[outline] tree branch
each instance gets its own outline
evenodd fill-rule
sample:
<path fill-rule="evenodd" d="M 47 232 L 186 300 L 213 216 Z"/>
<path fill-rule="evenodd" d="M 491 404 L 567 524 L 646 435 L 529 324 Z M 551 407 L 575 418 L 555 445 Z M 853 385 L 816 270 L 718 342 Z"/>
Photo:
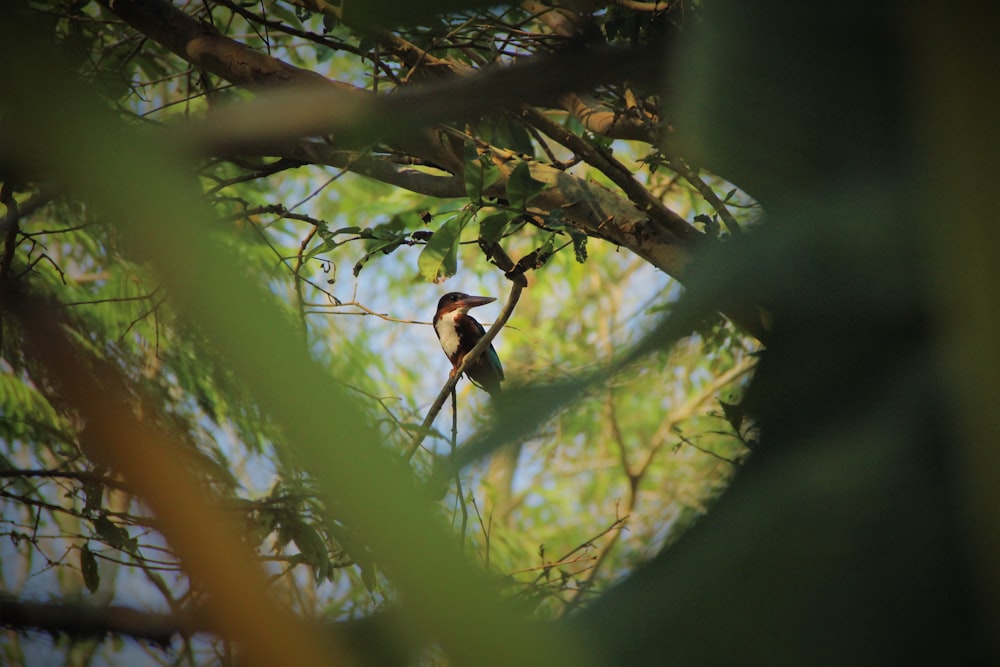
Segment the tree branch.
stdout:
<path fill-rule="evenodd" d="M 520 109 L 524 104 L 553 105 L 562 94 L 618 80 L 623 70 L 636 80 L 655 81 L 660 77 L 663 59 L 654 47 L 624 48 L 569 49 L 463 77 L 450 77 L 436 82 L 399 88 L 391 95 L 358 94 L 358 89 L 340 90 L 306 81 L 295 81 L 300 85 L 287 87 L 280 95 L 272 90 L 268 99 L 225 107 L 214 112 L 197 127 L 191 140 L 211 152 L 227 152 L 253 141 L 264 142 L 311 135 L 334 135 L 341 144 L 367 145 L 376 140 L 398 143 L 414 135 L 415 131 L 448 121 L 463 122 L 491 115 L 502 109 Z"/>
<path fill-rule="evenodd" d="M 76 637 L 92 637 L 101 638 L 107 635 L 121 635 L 148 641 L 163 647 L 167 646 L 174 635 L 189 636 L 197 632 L 215 632 L 214 628 L 207 617 L 201 613 L 160 614 L 117 605 L 101 606 L 84 603 L 49 603 L 25 601 L 0 593 L 0 625 L 18 630 L 33 629 L 41 630 L 54 634 L 64 634 Z"/>
<path fill-rule="evenodd" d="M 145 641 L 166 649 L 175 637 L 187 638 L 198 633 L 220 634 L 220 629 L 202 607 L 171 613 L 158 613 L 117 605 L 100 606 L 83 602 L 40 602 L 23 600 L 5 593 L 0 593 L 0 626 L 19 632 L 38 630 L 55 635 L 66 635 L 73 638 L 89 638 L 102 639 L 110 635 Z M 350 645 L 360 664 L 398 666 L 412 664 L 412 658 L 391 636 L 399 621 L 394 611 L 390 610 L 362 618 L 328 623 L 314 623 L 313 630 L 318 634 Z M 155 573 L 149 572 L 157 586 Z"/>
<path fill-rule="evenodd" d="M 635 140 L 654 143 L 658 118 L 621 113 L 595 100 L 592 96 L 575 93 L 568 93 L 559 98 L 560 105 L 576 118 L 588 130 L 599 135 L 617 139 Z M 521 3 L 521 7 L 535 15 L 558 36 L 568 39 L 576 38 L 580 32 L 580 17 L 575 13 L 563 8 L 554 8 L 536 0 L 527 0 Z"/>
<path fill-rule="evenodd" d="M 390 158 L 341 149 L 324 142 L 306 139 L 294 139 L 278 143 L 273 149 L 273 154 L 280 157 L 297 160 L 313 164 L 345 169 L 358 174 L 417 193 L 440 198 L 453 198 L 465 196 L 464 182 L 460 175 L 456 176 L 446 172 L 432 173 L 393 162 Z"/>
<path fill-rule="evenodd" d="M 87 471 L 40 470 L 36 469 L 0 469 L 0 478 L 18 478 L 47 477 L 53 479 L 70 479 L 87 483 L 98 483 L 108 487 L 132 493 L 134 492 L 125 481 L 109 476 Z"/>
<path fill-rule="evenodd" d="M 638 208 L 664 226 L 680 242 L 690 244 L 692 248 L 700 240 L 702 235 L 682 217 L 665 206 L 636 180 L 629 169 L 606 151 L 600 149 L 555 123 L 536 109 L 526 106 L 522 111 L 523 116 L 539 130 L 569 149 L 602 172 L 623 191 Z"/>
<path fill-rule="evenodd" d="M 98 0 L 101 4 L 138 31 L 192 64 L 235 84 L 253 89 L 281 84 L 322 85 L 346 91 L 361 92 L 356 87 L 340 82 L 332 81 L 312 71 L 297 67 L 250 48 L 243 44 L 222 35 L 211 25 L 201 22 L 164 0 Z"/>
<path fill-rule="evenodd" d="M 431 70 L 437 73 L 454 74 L 466 74 L 472 72 L 469 66 L 450 59 L 443 59 L 435 56 L 396 34 L 375 26 L 364 26 L 360 28 L 366 35 L 371 37 L 382 47 L 396 56 L 412 70 Z M 334 6 L 324 0 L 282 0 L 288 4 L 326 15 L 341 21 L 345 20 L 340 6 Z M 348 20 L 347 25 L 354 25 Z"/>
<path fill-rule="evenodd" d="M 589 95 L 570 93 L 560 97 L 560 104 L 582 124 L 589 132 L 614 139 L 633 140 L 651 144 L 656 141 L 656 134 L 659 117 L 642 111 L 641 115 L 619 111 L 601 103 Z"/>

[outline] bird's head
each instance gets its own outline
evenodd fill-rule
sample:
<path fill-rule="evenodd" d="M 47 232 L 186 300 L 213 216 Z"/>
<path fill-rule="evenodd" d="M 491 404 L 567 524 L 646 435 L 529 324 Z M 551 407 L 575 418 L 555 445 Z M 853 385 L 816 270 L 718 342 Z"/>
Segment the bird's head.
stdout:
<path fill-rule="evenodd" d="M 457 311 L 463 314 L 467 313 L 469 309 L 494 302 L 496 299 L 492 297 L 474 296 L 459 292 L 450 292 L 439 299 L 437 313 L 444 314 L 450 312 Z"/>

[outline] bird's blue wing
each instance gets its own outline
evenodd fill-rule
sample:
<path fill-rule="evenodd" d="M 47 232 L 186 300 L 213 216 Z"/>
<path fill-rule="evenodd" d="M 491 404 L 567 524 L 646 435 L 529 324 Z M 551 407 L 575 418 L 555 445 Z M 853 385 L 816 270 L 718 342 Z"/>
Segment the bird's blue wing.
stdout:
<path fill-rule="evenodd" d="M 499 380 L 505 380 L 505 375 L 499 357 L 492 344 L 491 344 L 483 354 L 491 366 L 496 370 Z M 474 318 L 469 317 L 470 321 L 474 324 L 478 332 L 477 341 L 486 333 L 485 328 Z"/>

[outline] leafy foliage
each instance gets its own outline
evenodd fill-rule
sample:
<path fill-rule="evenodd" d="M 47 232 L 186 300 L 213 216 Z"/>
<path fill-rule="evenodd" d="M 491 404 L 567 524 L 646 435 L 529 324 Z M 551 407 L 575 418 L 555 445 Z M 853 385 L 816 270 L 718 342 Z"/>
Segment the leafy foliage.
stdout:
<path fill-rule="evenodd" d="M 218 155 L 197 164 L 198 185 L 215 221 L 209 234 L 239 260 L 238 279 L 265 287 L 314 360 L 344 380 L 388 447 L 403 448 L 443 375 L 442 358 L 422 325 L 437 296 L 412 280 L 440 283 L 461 276 L 463 290 L 496 293 L 503 288 L 500 272 L 529 272 L 532 296 L 520 306 L 498 345 L 511 378 L 562 378 L 613 363 L 651 322 L 649 312 L 673 284 L 641 260 L 587 239 L 601 234 L 582 227 L 571 207 L 541 201 L 558 186 L 533 176 L 531 164 L 548 164 L 611 184 L 601 164 L 587 164 L 511 111 L 435 129 L 455 151 L 418 153 L 388 141 L 358 152 L 328 137 L 326 157 L 311 161 L 295 155 Z M 9 219 L 4 275 L 41 301 L 59 302 L 72 343 L 98 368 L 108 361 L 127 383 L 129 409 L 174 438 L 184 463 L 242 528 L 242 541 L 271 572 L 276 594 L 301 614 L 343 618 L 384 606 L 397 597 L 393 585 L 336 505 L 328 505 L 303 459 L 208 334 L 184 315 L 168 282 L 184 267 L 149 264 L 95 202 L 6 177 L 3 184 Z M 730 338 L 705 352 L 695 340 L 681 352 L 650 358 L 543 426 L 513 457 L 499 455 L 466 471 L 439 508 L 468 550 L 542 617 L 560 617 L 643 560 L 705 509 L 733 473 L 744 445 L 717 415 L 716 395 L 724 386 L 740 387 L 748 369 L 747 340 L 728 328 Z M 113 600 L 118 589 L 152 588 L 175 610 L 201 595 L 128 481 L 102 462 L 81 412 L 72 406 L 17 318 L 5 315 L 2 389 L 5 497 L 4 532 L 17 546 L 17 559 L 48 562 L 50 575 L 29 580 L 8 577 L 5 588 L 29 595 L 56 582 Z M 276 58 L 377 92 L 553 51 L 566 39 L 563 14 L 520 8 L 438 15 L 429 24 L 403 25 L 394 33 L 364 28 L 328 5 L 291 2 L 249 7 L 223 0 L 184 8 L 191 16 Z M 244 95 L 219 72 L 179 60 L 156 30 L 144 37 L 118 19 L 140 22 L 150 9 L 181 25 L 185 17 L 161 1 L 114 6 L 103 3 L 43 3 L 19 8 L 18 18 L 59 47 L 64 64 L 127 124 L 172 127 Z M 634 89 L 611 86 L 594 90 L 593 110 L 613 115 L 632 104 Z M 486 406 L 468 386 L 459 393 L 459 434 L 477 429 Z M 586 142 L 610 151 L 613 138 L 585 127 L 575 115 L 549 109 Z M 461 185 L 445 198 L 424 191 L 420 178 L 456 177 Z M 618 7 L 594 23 L 613 42 L 624 35 Z M 706 204 L 673 183 L 660 196 L 704 212 Z M 418 475 L 448 447 L 443 432 L 417 461 Z M 225 645 L 184 640 L 188 650 L 206 656 Z M 645 104 L 632 123 L 656 123 L 655 107 Z M 650 168 L 647 188 L 671 181 Z M 672 397 L 652 388 L 669 384 L 678 388 Z M 626 161 L 634 146 L 613 144 Z M 272 382 L 294 386 L 295 378 L 273 377 Z M 78 522 L 71 531 L 60 516 Z"/>

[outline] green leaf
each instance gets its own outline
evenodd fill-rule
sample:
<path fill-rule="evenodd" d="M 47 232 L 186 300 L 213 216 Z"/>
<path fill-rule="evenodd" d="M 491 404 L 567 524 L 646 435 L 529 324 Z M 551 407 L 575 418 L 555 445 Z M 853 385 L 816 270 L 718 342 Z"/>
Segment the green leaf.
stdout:
<path fill-rule="evenodd" d="M 555 235 L 550 235 L 536 250 L 538 256 L 539 266 L 544 265 L 555 252 Z"/>
<path fill-rule="evenodd" d="M 324 45 L 317 45 L 316 50 L 316 62 L 320 64 L 324 63 L 332 59 L 336 52 L 335 50 Z"/>
<path fill-rule="evenodd" d="M 319 534 L 313 527 L 303 523 L 296 526 L 292 539 L 302 554 L 306 562 L 316 565 L 328 559 L 328 554 L 325 544 Z"/>
<path fill-rule="evenodd" d="M 83 490 L 85 494 L 85 502 L 84 511 L 87 512 L 97 511 L 101 508 L 104 486 L 98 482 L 90 481 L 83 484 Z"/>
<path fill-rule="evenodd" d="M 445 222 L 433 235 L 428 241 L 418 259 L 418 267 L 421 275 L 430 282 L 439 283 L 457 271 L 457 251 L 461 233 L 470 218 L 469 211 L 464 211 Z"/>
<path fill-rule="evenodd" d="M 363 236 L 367 239 L 365 243 L 367 249 L 371 250 L 380 245 L 384 241 L 400 241 L 405 239 L 405 235 L 403 232 L 403 223 L 401 218 L 397 216 L 390 220 L 389 222 L 377 225 L 369 229 L 364 230 Z"/>
<path fill-rule="evenodd" d="M 706 233 L 714 237 L 719 235 L 721 228 L 717 216 L 714 215 L 710 216 L 706 214 L 699 214 L 692 219 L 695 221 L 704 224 Z"/>
<path fill-rule="evenodd" d="M 374 50 L 376 43 L 374 39 L 369 37 L 364 37 L 359 40 L 358 50 L 361 55 L 362 61 Z"/>
<path fill-rule="evenodd" d="M 483 134 L 489 138 L 490 142 L 495 146 L 512 150 L 523 155 L 534 156 L 535 148 L 530 135 L 524 127 L 510 116 L 505 114 L 499 120 L 484 128 Z"/>
<path fill-rule="evenodd" d="M 565 211 L 561 208 L 556 208 L 544 216 L 545 226 L 551 230 L 558 231 L 566 229 L 566 220 Z"/>
<path fill-rule="evenodd" d="M 497 166 L 490 160 L 488 156 L 479 154 L 472 142 L 466 142 L 465 147 L 465 172 L 464 176 L 466 193 L 472 202 L 477 202 L 481 200 L 484 192 L 491 186 L 496 183 L 500 176 L 500 172 Z"/>
<path fill-rule="evenodd" d="M 569 114 L 564 122 L 564 127 L 572 133 L 578 136 L 585 136 L 587 131 L 580 121 L 576 116 Z"/>
<path fill-rule="evenodd" d="M 90 593 L 96 593 L 100 583 L 100 577 L 98 565 L 95 555 L 90 551 L 88 546 L 84 545 L 80 551 L 80 567 L 85 584 Z"/>
<path fill-rule="evenodd" d="M 108 545 L 118 549 L 124 549 L 128 546 L 129 538 L 128 531 L 109 520 L 106 516 L 103 515 L 92 522 L 97 533 Z"/>
<path fill-rule="evenodd" d="M 532 177 L 527 163 L 523 161 L 519 161 L 510 174 L 507 185 L 507 198 L 510 205 L 516 209 L 524 209 L 531 199 L 548 187 L 548 184 L 537 180 Z"/>
<path fill-rule="evenodd" d="M 588 256 L 587 247 L 588 236 L 576 229 L 569 229 L 568 231 L 572 240 L 575 254 L 576 261 L 582 264 L 586 262 Z"/>
<path fill-rule="evenodd" d="M 501 211 L 487 216 L 479 221 L 479 241 L 486 243 L 491 243 L 498 242 L 501 238 L 509 223 L 513 215 L 510 211 Z"/>
<path fill-rule="evenodd" d="M 286 8 L 278 3 L 271 3 L 269 11 L 272 16 L 270 18 L 276 18 L 282 21 L 288 25 L 299 29 L 303 28 L 301 18 L 297 11 L 293 12 L 290 8 Z"/>
<path fill-rule="evenodd" d="M 371 561 L 365 560 L 358 563 L 363 583 L 369 593 L 373 593 L 377 591 L 378 585 L 375 567 Z"/>
<path fill-rule="evenodd" d="M 357 226 L 342 227 L 334 231 L 329 230 L 326 226 L 321 226 L 318 230 L 318 234 L 324 242 L 313 248 L 305 255 L 304 259 L 309 260 L 320 254 L 326 253 L 349 241 L 354 240 L 362 232 L 362 228 Z M 350 238 L 342 240 L 337 240 L 337 237 L 342 235 L 349 235 Z"/>
<path fill-rule="evenodd" d="M 609 154 L 613 152 L 613 145 L 614 139 L 608 136 L 596 134 L 589 132 L 584 137 L 592 144 L 609 152 Z"/>
<path fill-rule="evenodd" d="M 727 402 L 720 399 L 717 399 L 723 410 L 724 415 L 726 419 L 730 424 L 736 433 L 740 433 L 746 417 L 746 413 L 742 405 Z"/>
<path fill-rule="evenodd" d="M 303 562 L 313 567 L 316 581 L 318 583 L 332 574 L 332 566 L 329 551 L 326 544 L 317 530 L 309 525 L 303 523 L 297 525 L 292 538 L 301 553 Z"/>
<path fill-rule="evenodd" d="M 327 34 L 331 32 L 338 26 L 339 22 L 337 18 L 329 14 L 324 14 L 323 19 L 323 35 Z"/>
<path fill-rule="evenodd" d="M 279 520 L 278 517 L 274 517 L 277 524 L 277 534 L 276 543 L 279 548 L 284 548 L 293 538 L 298 525 L 296 522 L 290 521 Z"/>
<path fill-rule="evenodd" d="M 404 242 L 405 238 L 401 236 L 376 245 L 359 260 L 353 267 L 353 273 L 356 278 L 366 264 L 376 253 L 389 254 L 401 246 Z"/>

